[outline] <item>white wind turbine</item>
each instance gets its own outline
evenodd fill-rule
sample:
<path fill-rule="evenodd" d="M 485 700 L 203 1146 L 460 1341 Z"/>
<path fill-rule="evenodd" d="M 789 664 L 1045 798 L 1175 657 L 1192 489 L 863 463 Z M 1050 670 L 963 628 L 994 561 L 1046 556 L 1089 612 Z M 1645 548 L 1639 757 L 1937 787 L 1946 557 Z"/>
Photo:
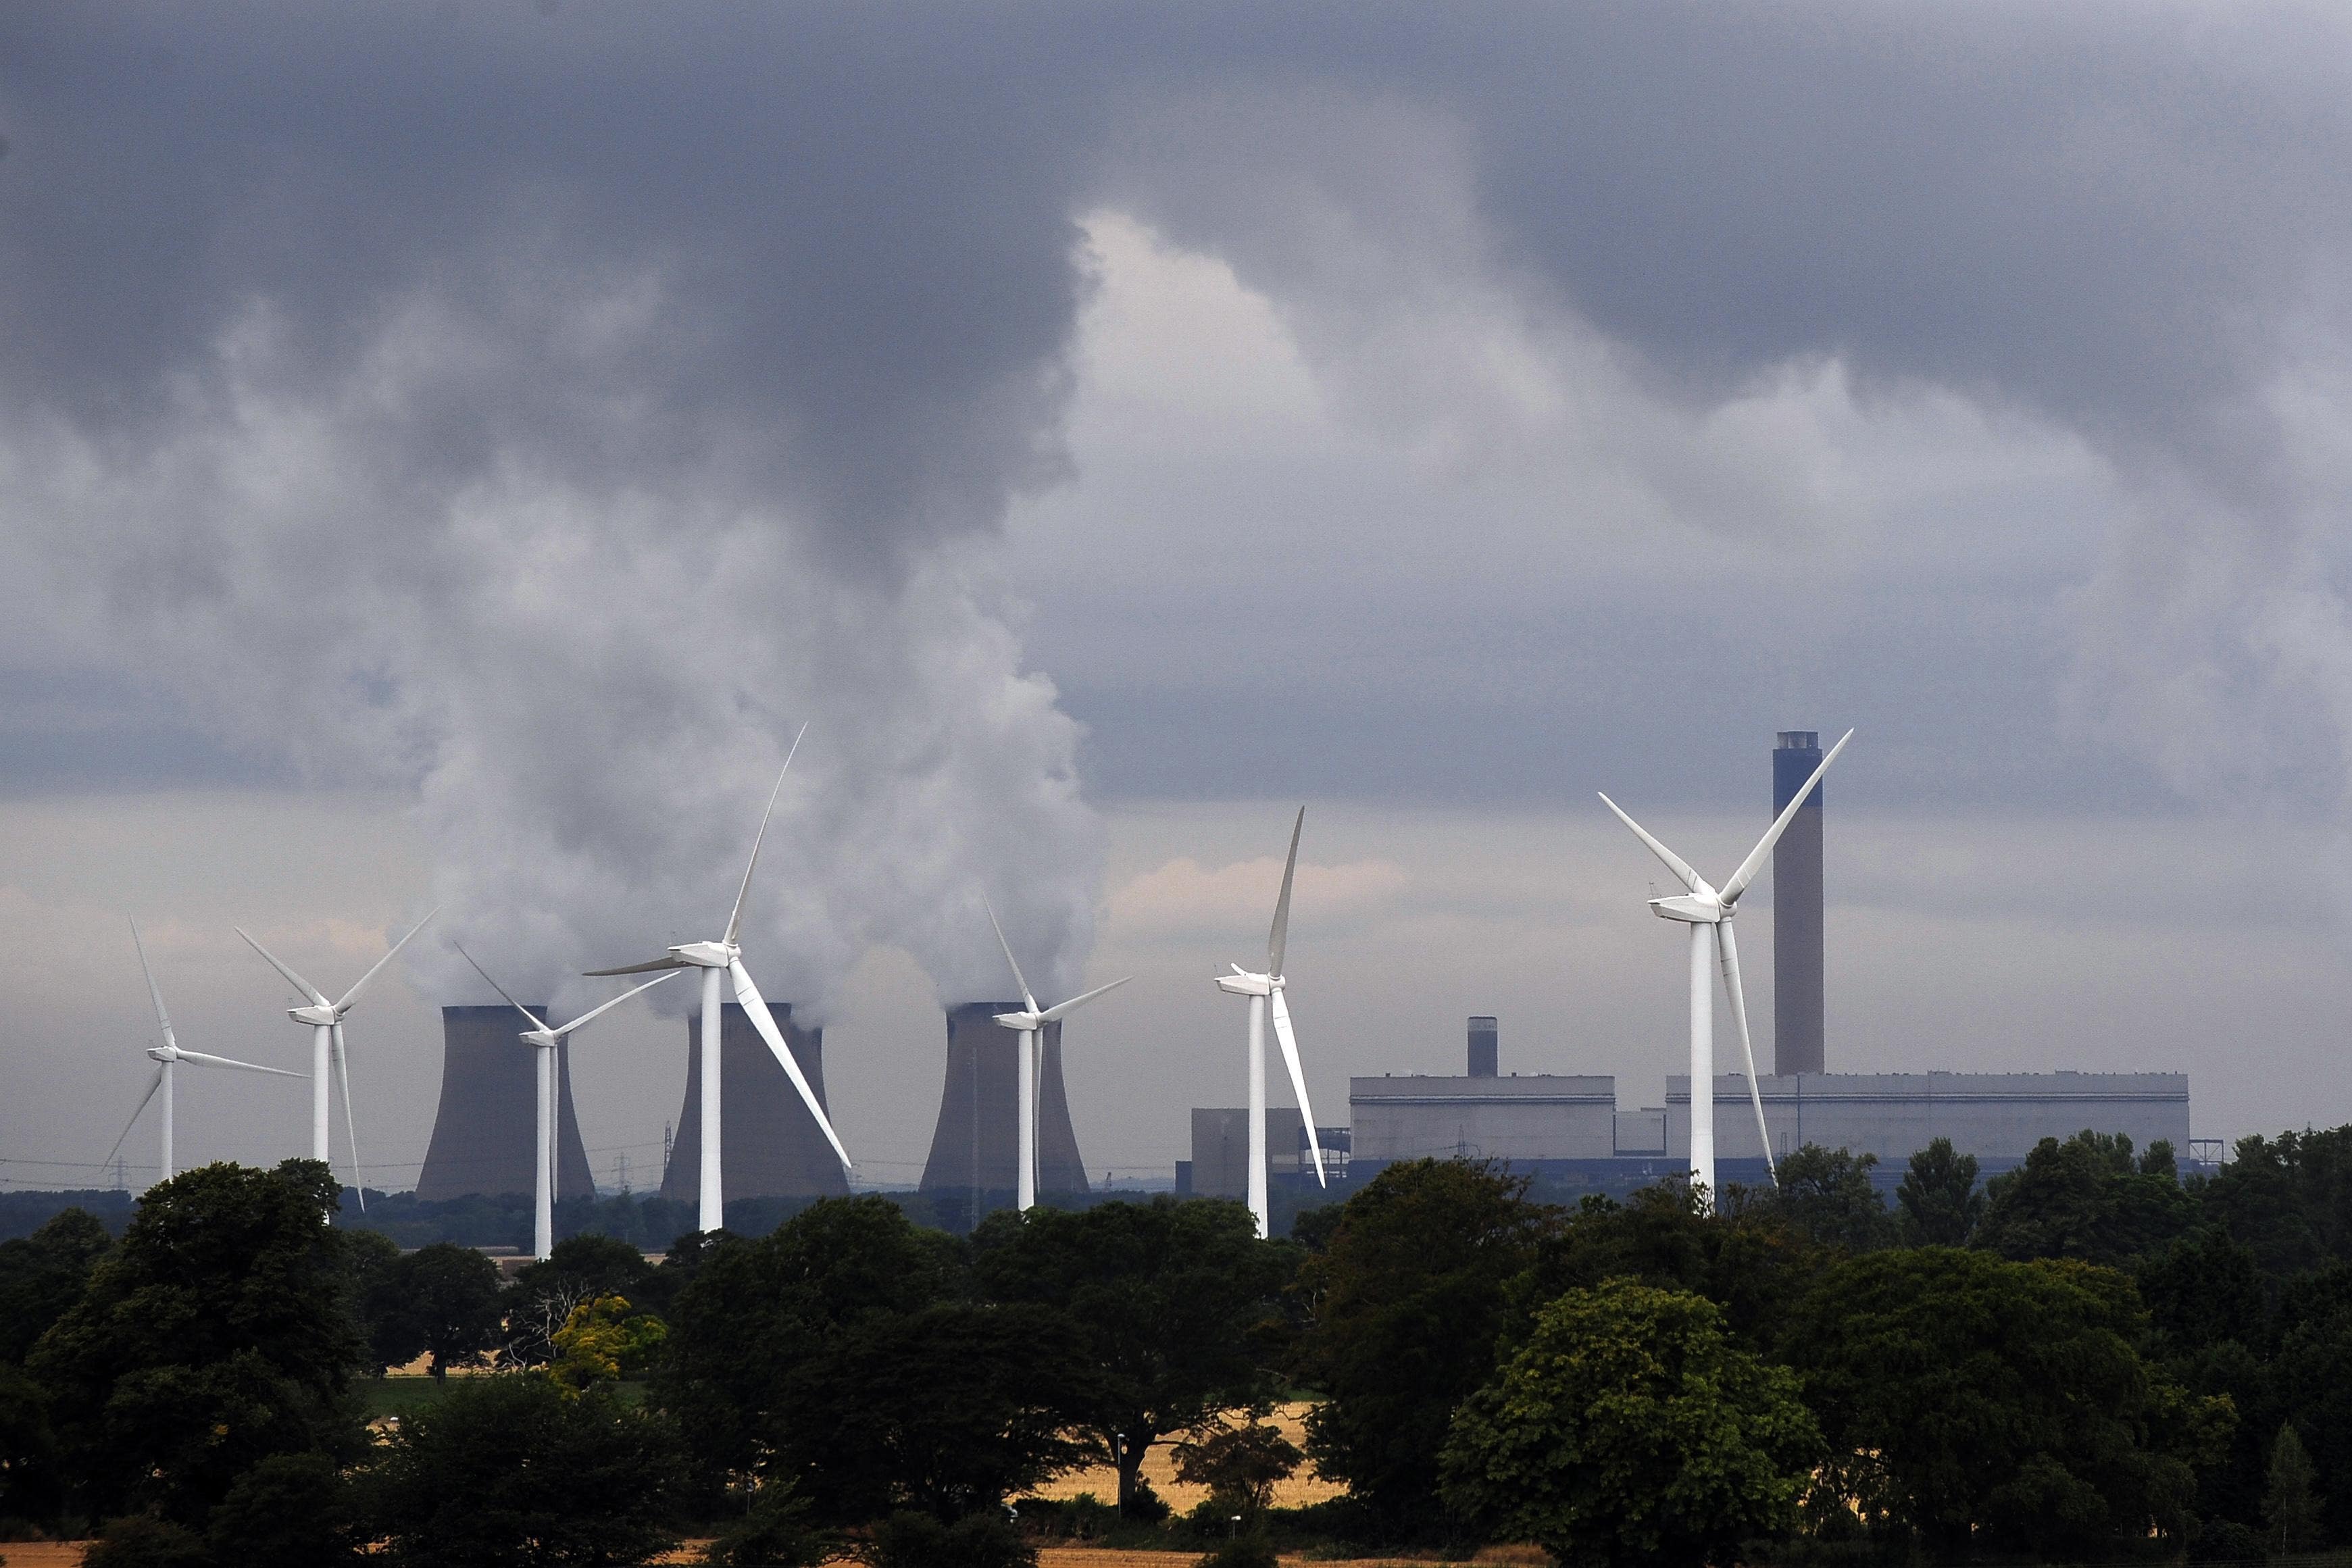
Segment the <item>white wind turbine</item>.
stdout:
<path fill-rule="evenodd" d="M 1269 937 L 1267 971 L 1259 974 L 1244 971 L 1235 963 L 1231 975 L 1215 977 L 1220 988 L 1249 998 L 1248 1037 L 1249 1201 L 1260 1239 L 1269 1234 L 1270 1218 L 1267 1172 L 1265 1031 L 1269 1010 L 1313 1153 L 1318 1184 L 1328 1186 L 1292 1023 L 1285 998 L 1284 962 L 1290 901 L 1304 812 L 1302 806 L 1296 821 Z"/>
<path fill-rule="evenodd" d="M 340 1084 L 345 1109 L 354 1186 L 361 1209 L 364 1210 L 364 1192 L 356 1142 L 355 1117 L 352 1105 L 342 1021 L 368 984 L 438 912 L 436 905 L 393 946 L 340 999 L 332 1001 L 273 955 L 240 927 L 236 933 L 310 1003 L 288 1010 L 288 1017 L 312 1029 L 313 1041 L 312 1158 L 326 1164 L 330 1158 L 330 1069 Z"/>
<path fill-rule="evenodd" d="M 1648 901 L 1655 915 L 1689 925 L 1691 1124 L 1690 1165 L 1694 1183 L 1703 1189 L 1702 1202 L 1712 1207 L 1716 1188 L 1712 991 L 1708 950 L 1710 928 L 1738 1029 L 1748 1085 L 1768 1167 L 1778 1182 L 1757 1077 L 1732 923 L 1738 899 L 1764 868 L 1776 843 L 1855 731 L 1848 729 L 1720 890 L 1710 885 L 1691 866 L 1636 822 L 1603 792 L 1599 798 L 1669 868 L 1687 890 L 1685 894 Z"/>
<path fill-rule="evenodd" d="M 995 1023 L 1019 1032 L 1017 1211 L 1024 1213 L 1034 1205 L 1037 1160 L 1036 1051 L 1044 1027 L 1069 1015 L 1086 1003 L 1129 981 L 1129 976 L 1046 1009 L 1040 1009 L 1024 979 L 991 904 L 983 894 L 983 903 L 1011 967 L 1023 1000 L 1024 1010 L 992 1016 Z"/>
<path fill-rule="evenodd" d="M 163 1040 L 162 1047 L 150 1047 L 145 1053 L 160 1065 L 145 1093 L 106 1158 L 110 1163 L 141 1114 L 160 1092 L 162 1096 L 159 1181 L 168 1181 L 174 1174 L 174 1065 L 180 1061 L 298 1078 L 301 1074 L 226 1058 L 185 1051 L 178 1047 L 159 988 L 145 956 L 135 920 L 130 923 L 141 965 L 150 990 Z"/>
<path fill-rule="evenodd" d="M 663 973 L 560 1027 L 552 1028 L 515 999 L 459 945 L 452 944 L 483 978 L 533 1026 L 519 1037 L 535 1051 L 534 1257 L 546 1260 L 552 1253 L 552 1207 L 556 1164 L 555 1130 L 557 1124 L 557 1051 L 562 1038 L 630 998 L 675 977 L 677 970 Z"/>
<path fill-rule="evenodd" d="M 708 1233 L 723 1227 L 723 1206 L 720 1124 L 720 975 L 729 975 L 738 1001 L 793 1084 L 845 1170 L 851 1166 L 849 1156 L 788 1048 L 763 998 L 742 963 L 739 937 L 741 914 L 768 822 L 792 759 L 807 727 L 804 723 L 785 761 L 761 821 L 723 939 L 671 946 L 663 957 L 642 964 L 586 973 L 594 977 L 694 967 L 702 969 L 701 997 L 699 1228 Z"/>

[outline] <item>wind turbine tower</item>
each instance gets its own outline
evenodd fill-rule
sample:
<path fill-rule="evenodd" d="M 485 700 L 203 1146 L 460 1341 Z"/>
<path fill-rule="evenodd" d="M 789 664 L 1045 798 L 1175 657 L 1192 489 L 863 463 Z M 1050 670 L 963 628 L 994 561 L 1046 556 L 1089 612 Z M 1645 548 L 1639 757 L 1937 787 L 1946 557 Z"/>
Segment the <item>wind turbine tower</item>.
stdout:
<path fill-rule="evenodd" d="M 534 1256 L 542 1260 L 551 1257 L 552 1245 L 552 1201 L 556 1183 L 557 1055 L 563 1038 L 614 1007 L 675 977 L 675 968 L 638 986 L 556 1029 L 517 1001 L 459 945 L 457 949 L 486 981 L 531 1025 L 520 1033 L 520 1039 L 533 1049 L 536 1059 L 534 1170 Z"/>
<path fill-rule="evenodd" d="M 143 945 L 134 920 L 131 925 L 142 972 L 149 988 L 163 1041 L 160 1047 L 150 1047 L 145 1053 L 159 1065 L 147 1091 L 107 1155 L 107 1162 L 113 1162 L 129 1133 L 150 1102 L 161 1094 L 159 1182 L 170 1180 L 175 1173 L 174 1123 L 175 1113 L 174 1068 L 180 1062 L 299 1078 L 301 1074 L 226 1058 L 185 1051 L 179 1048 L 157 984 L 143 953 Z"/>
<path fill-rule="evenodd" d="M 1602 792 L 1601 800 L 1685 886 L 1686 894 L 1648 901 L 1656 916 L 1688 925 L 1690 966 L 1691 1176 L 1711 1207 L 1717 1196 L 1714 1137 L 1714 1054 L 1710 946 L 1718 962 L 1738 1030 L 1751 1100 L 1769 1170 L 1772 1168 L 1770 1143 L 1757 1078 L 1732 921 L 1739 898 L 1762 871 L 1777 844 L 1853 733 L 1850 728 L 1813 771 L 1722 888 L 1717 890 Z"/>
<path fill-rule="evenodd" d="M 364 1191 L 356 1144 L 354 1113 L 352 1107 L 342 1021 L 370 982 L 438 912 L 437 906 L 408 931 L 339 1000 L 331 1001 L 239 927 L 236 933 L 300 995 L 310 998 L 309 1004 L 287 1010 L 289 1018 L 312 1029 L 313 1041 L 312 1157 L 323 1164 L 330 1160 L 330 1071 L 340 1083 L 345 1108 L 354 1187 L 364 1210 Z"/>
<path fill-rule="evenodd" d="M 730 977 L 736 998 L 805 1103 L 846 1172 L 850 1158 L 782 1037 L 764 998 L 742 962 L 739 939 L 742 911 L 767 825 L 805 727 L 804 723 L 786 758 L 763 817 L 722 939 L 671 946 L 663 957 L 637 965 L 588 972 L 591 977 L 627 975 L 690 967 L 701 969 L 700 1149 L 698 1225 L 705 1233 L 723 1228 L 721 1049 L 721 975 Z"/>
<path fill-rule="evenodd" d="M 1232 974 L 1214 977 L 1222 989 L 1248 998 L 1248 1200 L 1260 1239 L 1267 1237 L 1270 1226 L 1267 1156 L 1265 1036 L 1269 1012 L 1307 1132 L 1319 1185 L 1328 1186 L 1289 1011 L 1284 996 L 1286 931 L 1304 810 L 1302 806 L 1296 820 L 1269 936 L 1267 971 L 1253 974 L 1233 964 Z"/>
<path fill-rule="evenodd" d="M 1043 1031 L 1087 1002 L 1128 982 L 1127 977 L 1042 1010 L 1028 987 L 992 907 L 983 895 L 983 904 L 1011 967 L 1023 1001 L 1022 1009 L 993 1016 L 994 1023 L 1017 1032 L 1019 1038 L 1017 1126 L 1016 1211 L 1024 1213 L 1035 1205 L 1038 1170 L 1037 1046 Z"/>

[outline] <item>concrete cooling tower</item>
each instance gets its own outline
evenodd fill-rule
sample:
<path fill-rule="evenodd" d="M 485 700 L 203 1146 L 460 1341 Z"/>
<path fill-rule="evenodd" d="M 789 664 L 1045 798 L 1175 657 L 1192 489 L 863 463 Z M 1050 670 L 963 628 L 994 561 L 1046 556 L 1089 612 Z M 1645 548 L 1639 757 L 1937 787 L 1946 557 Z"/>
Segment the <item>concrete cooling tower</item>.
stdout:
<path fill-rule="evenodd" d="M 722 1092 L 721 1178 L 726 1197 L 847 1196 L 849 1189 L 842 1166 L 798 1092 L 740 1004 L 722 1003 L 720 1025 L 720 1079 Z M 688 1016 L 686 1095 L 659 1196 L 691 1204 L 699 1197 L 701 1074 L 698 1011 Z M 822 1030 L 796 1027 L 788 1004 L 771 1002 L 770 1011 L 817 1101 L 831 1114 L 823 1075 Z"/>
<path fill-rule="evenodd" d="M 1010 1204 L 1016 1186 L 1018 1136 L 1018 1034 L 993 1022 L 993 1015 L 1019 1009 L 1021 1002 L 964 1003 L 947 1011 L 948 1052 L 941 1110 L 919 1190 L 942 1195 L 977 1190 Z M 1062 1064 L 1062 1024 L 1056 1020 L 1043 1030 L 1038 1117 L 1039 1194 L 1085 1194 L 1089 1188 L 1069 1116 Z"/>
<path fill-rule="evenodd" d="M 502 1005 L 443 1008 L 445 1062 L 436 1124 L 415 1192 L 420 1200 L 437 1201 L 470 1196 L 532 1195 L 534 1189 L 533 1155 L 536 1134 L 534 1050 L 518 1038 L 525 1021 L 513 1008 Z M 574 1113 L 566 1040 L 558 1048 L 557 1199 L 593 1195 L 593 1178 Z M 544 1008 L 536 1008 L 536 1016 L 558 1023 Z"/>

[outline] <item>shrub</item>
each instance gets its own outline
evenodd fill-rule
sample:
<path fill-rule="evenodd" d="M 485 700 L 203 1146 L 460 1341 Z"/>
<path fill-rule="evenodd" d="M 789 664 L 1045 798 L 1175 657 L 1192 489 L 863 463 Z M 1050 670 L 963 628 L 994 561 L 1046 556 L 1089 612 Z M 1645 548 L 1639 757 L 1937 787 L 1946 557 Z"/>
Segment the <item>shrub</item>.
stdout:
<path fill-rule="evenodd" d="M 714 1539 L 703 1561 L 733 1568 L 811 1568 L 833 1559 L 838 1544 L 832 1533 L 816 1528 L 809 1518 L 809 1504 L 788 1482 L 773 1481 L 760 1486 L 744 1518 Z"/>
<path fill-rule="evenodd" d="M 866 1556 L 872 1568 L 1036 1568 L 1037 1552 L 1010 1522 L 992 1514 L 973 1514 L 948 1524 L 927 1513 L 900 1512 L 875 1525 Z"/>
<path fill-rule="evenodd" d="M 529 1562 L 538 1568 L 641 1563 L 670 1546 L 675 1535 L 666 1527 L 681 1484 L 674 1438 L 660 1419 L 621 1406 L 599 1391 L 572 1396 L 541 1374 L 462 1378 L 443 1399 L 409 1415 L 368 1478 L 370 1522 L 387 1542 L 386 1559 L 405 1568 L 468 1568 L 480 1563 Z"/>
<path fill-rule="evenodd" d="M 207 1539 L 215 1560 L 240 1568 L 321 1568 L 354 1561 L 358 1544 L 349 1489 L 334 1462 L 326 1454 L 300 1453 L 270 1456 L 237 1479 L 210 1517 Z"/>
<path fill-rule="evenodd" d="M 84 1568 L 209 1568 L 209 1557 L 202 1540 L 184 1527 L 152 1514 L 142 1513 L 109 1520 L 83 1558 Z"/>
<path fill-rule="evenodd" d="M 1252 1532 L 1234 1536 L 1198 1561 L 1195 1568 L 1279 1568 L 1277 1553 L 1270 1542 L 1262 1534 Z"/>

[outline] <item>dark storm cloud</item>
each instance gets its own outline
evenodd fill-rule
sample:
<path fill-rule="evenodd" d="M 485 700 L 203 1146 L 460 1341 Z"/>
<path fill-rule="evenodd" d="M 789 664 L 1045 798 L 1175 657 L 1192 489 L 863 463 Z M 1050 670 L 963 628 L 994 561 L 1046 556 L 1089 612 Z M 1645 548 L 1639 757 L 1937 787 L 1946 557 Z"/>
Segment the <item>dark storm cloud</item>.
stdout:
<path fill-rule="evenodd" d="M 834 903 L 801 922 L 820 990 L 865 938 L 904 940 L 963 988 L 995 962 L 961 901 L 982 879 L 1037 877 L 1035 928 L 1072 967 L 1086 945 L 1095 850 L 1071 772 L 1072 730 L 957 551 L 1058 470 L 1069 349 L 1086 284 L 1075 219 L 1097 203 L 1127 206 L 1291 304 L 1349 293 L 1354 254 L 1317 225 L 1336 210 L 1361 245 L 1450 272 L 1433 213 L 1456 199 L 1477 228 L 1470 259 L 1527 304 L 1591 321 L 1663 386 L 1701 405 L 1788 360 L 1838 355 L 1869 386 L 1926 381 L 2060 421 L 2132 463 L 2151 455 L 2226 498 L 2219 528 L 2256 528 L 2287 485 L 2265 394 L 2340 277 L 2347 158 L 2345 30 L 2325 13 L 2226 8 L 1817 5 L 739 6 L 628 4 L 6 9 L 0 16 L 0 388 L 11 542 L 65 585 L 57 614 L 93 616 L 124 665 L 246 747 L 280 747 L 317 775 L 417 780 L 455 895 L 553 906 L 696 908 L 774 760 L 764 737 L 815 708 L 835 760 L 810 762 L 830 847 L 798 869 Z M 541 934 L 539 964 L 629 935 L 614 913 Z"/>

